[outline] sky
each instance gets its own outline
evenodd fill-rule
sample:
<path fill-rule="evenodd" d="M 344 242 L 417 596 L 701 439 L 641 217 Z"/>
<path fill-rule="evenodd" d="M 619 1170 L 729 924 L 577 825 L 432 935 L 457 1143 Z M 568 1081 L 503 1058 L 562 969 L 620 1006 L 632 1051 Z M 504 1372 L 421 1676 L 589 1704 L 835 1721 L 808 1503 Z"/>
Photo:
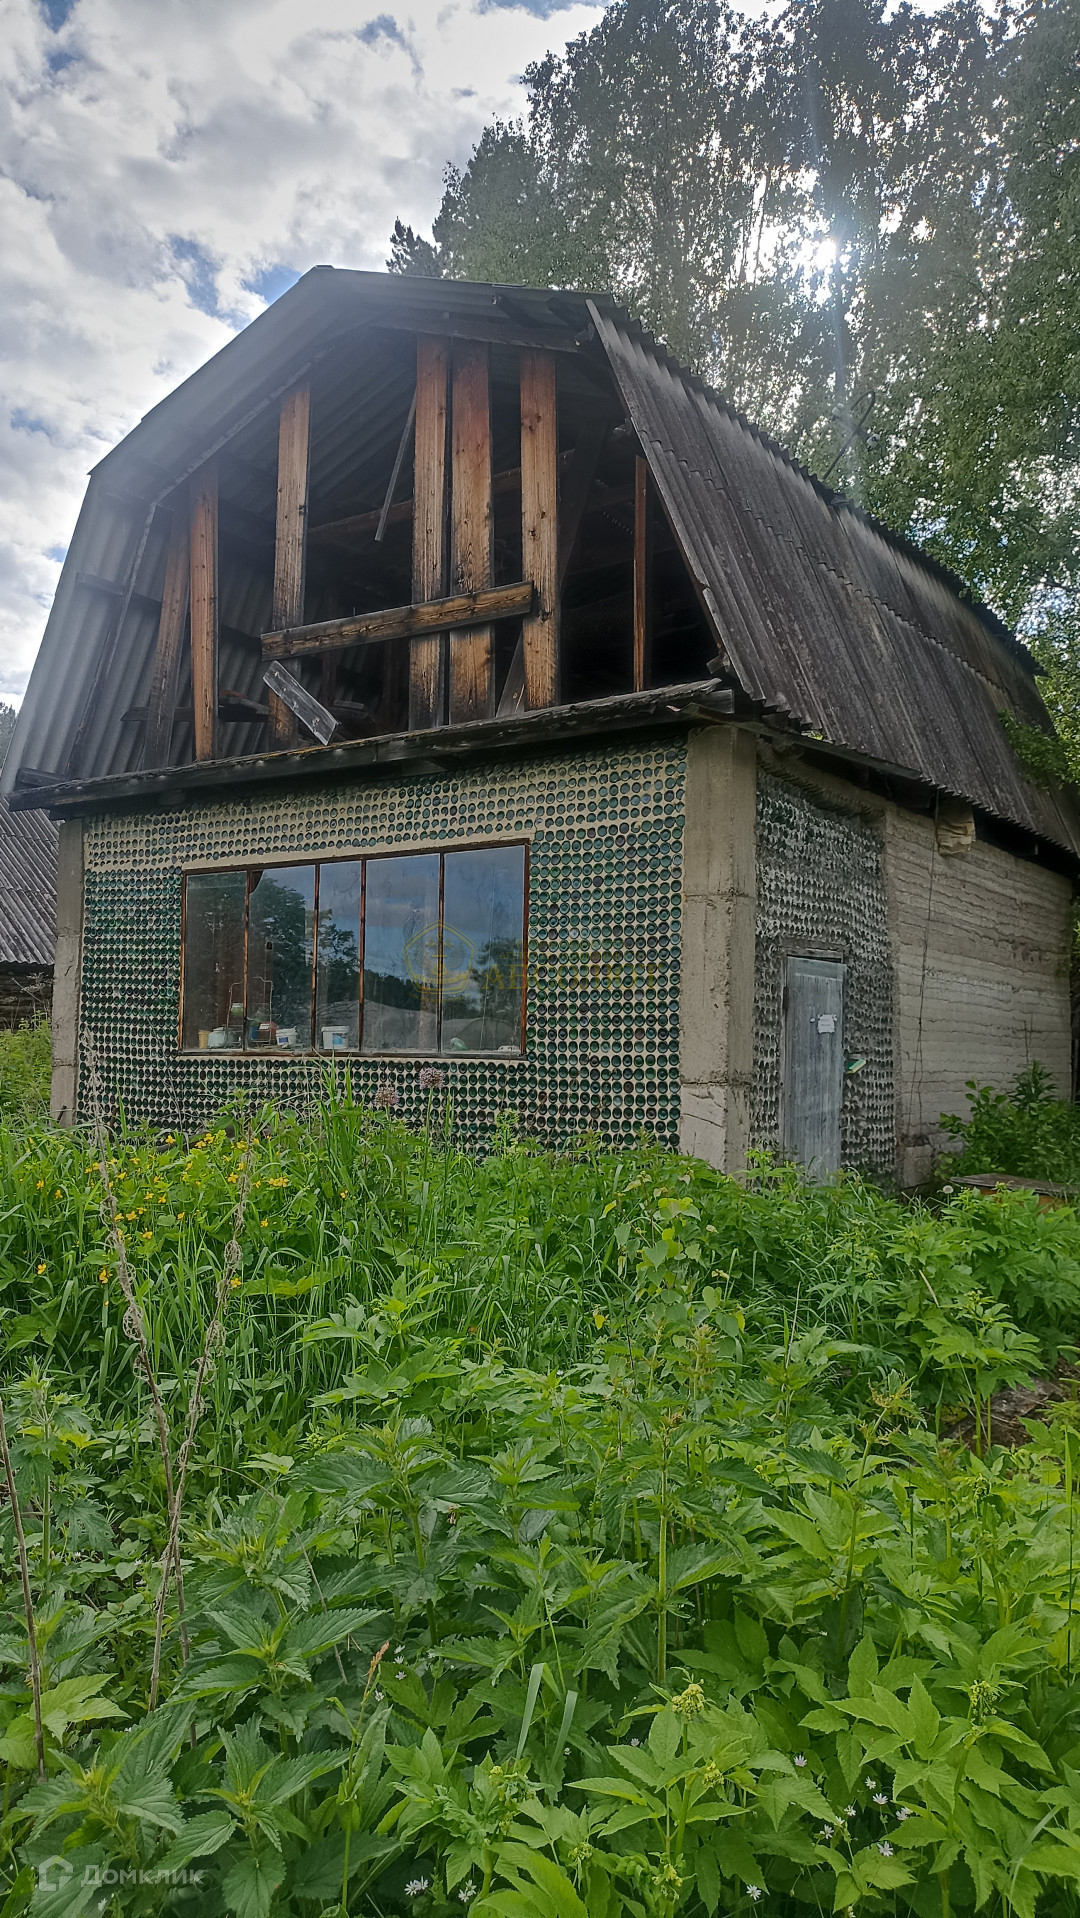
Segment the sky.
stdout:
<path fill-rule="evenodd" d="M 464 162 L 487 121 L 522 110 L 522 68 L 596 20 L 600 7 L 556 0 L 422 0 L 385 12 L 372 0 L 0 0 L 0 698 L 18 704 L 38 645 L 90 469 L 145 412 L 314 264 L 380 269 L 396 215 L 426 230 L 439 204 L 444 166 Z"/>

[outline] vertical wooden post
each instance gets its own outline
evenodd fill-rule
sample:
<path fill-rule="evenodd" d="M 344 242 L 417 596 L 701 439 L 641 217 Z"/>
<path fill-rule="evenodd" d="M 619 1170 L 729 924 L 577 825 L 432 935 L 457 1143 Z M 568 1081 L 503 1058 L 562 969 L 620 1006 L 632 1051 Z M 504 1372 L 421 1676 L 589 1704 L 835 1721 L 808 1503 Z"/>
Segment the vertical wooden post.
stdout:
<path fill-rule="evenodd" d="M 272 623 L 275 630 L 303 623 L 310 446 L 310 389 L 305 386 L 293 389 L 282 401 L 279 423 L 274 589 Z M 272 749 L 285 749 L 296 743 L 296 722 L 290 711 L 274 693 L 269 692 L 269 743 Z"/>
<path fill-rule="evenodd" d="M 414 446 L 412 598 L 417 604 L 442 596 L 445 591 L 444 539 L 446 460 L 448 346 L 444 339 L 420 336 L 417 342 L 417 377 Z M 442 723 L 445 693 L 443 666 L 444 648 L 443 635 L 414 639 L 410 644 L 409 729 L 426 729 Z"/>
<path fill-rule="evenodd" d="M 181 647 L 188 610 L 190 583 L 190 522 L 186 510 L 182 507 L 173 514 L 149 696 L 142 760 L 145 768 L 167 765 L 177 696 Z"/>
<path fill-rule="evenodd" d="M 649 668 L 649 579 L 648 556 L 648 465 L 643 456 L 637 456 L 635 467 L 634 558 L 633 593 L 633 690 L 639 691 L 644 689 Z"/>
<path fill-rule="evenodd" d="M 557 696 L 559 615 L 558 564 L 558 466 L 555 358 L 543 351 L 525 351 L 520 359 L 521 471 L 523 576 L 536 588 L 536 611 L 524 621 L 522 632 L 526 707 L 530 709 L 554 706 Z"/>
<path fill-rule="evenodd" d="M 216 462 L 210 461 L 193 478 L 191 492 L 190 596 L 191 608 L 191 652 L 195 759 L 208 760 L 216 756 L 218 685 L 218 479 Z"/>
<path fill-rule="evenodd" d="M 487 344 L 465 342 L 455 345 L 453 359 L 451 440 L 452 448 L 452 591 L 479 591 L 493 584 L 493 536 L 489 356 Z M 451 724 L 490 717 L 492 701 L 492 628 L 487 626 L 449 635 L 449 719 Z"/>

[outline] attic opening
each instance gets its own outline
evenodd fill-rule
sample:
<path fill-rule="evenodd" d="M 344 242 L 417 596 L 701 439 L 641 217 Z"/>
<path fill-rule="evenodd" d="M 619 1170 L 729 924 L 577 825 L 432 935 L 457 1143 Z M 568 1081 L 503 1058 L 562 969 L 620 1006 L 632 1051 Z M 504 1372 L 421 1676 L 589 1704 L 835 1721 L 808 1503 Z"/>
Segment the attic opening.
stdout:
<path fill-rule="evenodd" d="M 330 716 L 338 741 L 418 729 L 704 679 L 717 645 L 606 365 L 589 356 L 369 327 L 337 344 L 301 384 L 266 406 L 159 510 L 144 560 L 141 601 L 161 608 L 150 683 L 123 716 L 133 731 L 128 757 L 150 766 L 238 756 L 310 741 L 310 734 L 263 682 L 273 658 Z M 462 624 L 436 624 L 439 602 L 452 602 Z"/>

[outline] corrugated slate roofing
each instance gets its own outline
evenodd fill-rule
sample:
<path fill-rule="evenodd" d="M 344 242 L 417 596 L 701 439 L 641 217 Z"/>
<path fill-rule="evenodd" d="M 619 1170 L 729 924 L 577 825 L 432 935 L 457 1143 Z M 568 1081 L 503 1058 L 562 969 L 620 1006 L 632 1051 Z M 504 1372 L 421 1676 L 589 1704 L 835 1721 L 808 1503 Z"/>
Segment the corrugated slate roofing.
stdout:
<path fill-rule="evenodd" d="M 269 404 L 310 368 L 327 383 L 325 418 L 334 423 L 312 461 L 322 460 L 329 491 L 351 417 L 362 407 L 374 462 L 395 442 L 407 396 L 384 348 L 389 331 L 451 332 L 513 343 L 516 328 L 609 369 L 734 678 L 760 715 L 969 803 L 1080 855 L 1080 825 L 1072 795 L 1045 792 L 1028 781 L 1000 723 L 1002 709 L 1043 730 L 1050 727 L 1029 656 L 993 615 L 965 597 L 959 581 L 807 474 L 626 317 L 610 298 L 315 268 L 142 421 L 94 470 L 3 774 L 2 789 L 11 792 L 18 768 L 82 780 L 138 769 L 141 733 L 123 714 L 146 697 L 155 634 L 154 583 L 163 566 L 164 537 L 153 511 L 181 480 L 240 433 L 247 447 L 274 431 Z M 255 690 L 258 663 L 222 634 L 221 685 Z M 247 603 L 221 607 L 224 626 L 258 632 L 269 613 L 254 582 Z M 257 751 L 258 735 L 238 728 L 237 753 Z M 360 327 L 371 377 L 356 369 Z"/>
<path fill-rule="evenodd" d="M 10 812 L 6 804 L 0 801 L 0 965 L 22 965 L 50 968 L 54 961 L 57 857 L 57 826 L 43 813 Z"/>

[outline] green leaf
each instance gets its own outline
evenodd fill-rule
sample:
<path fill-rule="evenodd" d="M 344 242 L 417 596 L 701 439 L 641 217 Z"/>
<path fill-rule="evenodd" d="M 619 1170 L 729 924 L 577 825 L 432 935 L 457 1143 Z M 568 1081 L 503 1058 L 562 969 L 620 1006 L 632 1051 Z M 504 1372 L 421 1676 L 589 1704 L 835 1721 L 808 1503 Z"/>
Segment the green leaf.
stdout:
<path fill-rule="evenodd" d="M 914 1730 L 914 1744 L 917 1754 L 923 1758 L 929 1758 L 940 1726 L 940 1716 L 920 1678 L 916 1676 L 911 1685 L 908 1696 L 908 1707 Z"/>
<path fill-rule="evenodd" d="M 589 1914 L 570 1880 L 558 1865 L 544 1854 L 513 1842 L 501 1846 L 498 1856 L 500 1869 L 504 1864 L 514 1867 L 531 1881 L 546 1896 L 553 1914 L 560 1918 L 589 1918 Z"/>
<path fill-rule="evenodd" d="M 268 1918 L 274 1895 L 284 1876 L 284 1865 L 275 1850 L 257 1854 L 249 1853 L 240 1859 L 227 1873 L 222 1883 L 222 1891 L 227 1909 L 240 1918 Z"/>
<path fill-rule="evenodd" d="M 665 1768 L 671 1765 L 680 1754 L 682 1743 L 682 1733 L 680 1721 L 670 1709 L 666 1708 L 657 1713 L 650 1728 L 648 1740 L 649 1750 L 658 1764 Z"/>
<path fill-rule="evenodd" d="M 195 1858 L 211 1855 L 228 1842 L 236 1828 L 233 1820 L 227 1813 L 215 1811 L 193 1817 L 182 1826 L 173 1843 L 157 1862 L 157 1869 L 169 1873 L 182 1870 Z"/>

